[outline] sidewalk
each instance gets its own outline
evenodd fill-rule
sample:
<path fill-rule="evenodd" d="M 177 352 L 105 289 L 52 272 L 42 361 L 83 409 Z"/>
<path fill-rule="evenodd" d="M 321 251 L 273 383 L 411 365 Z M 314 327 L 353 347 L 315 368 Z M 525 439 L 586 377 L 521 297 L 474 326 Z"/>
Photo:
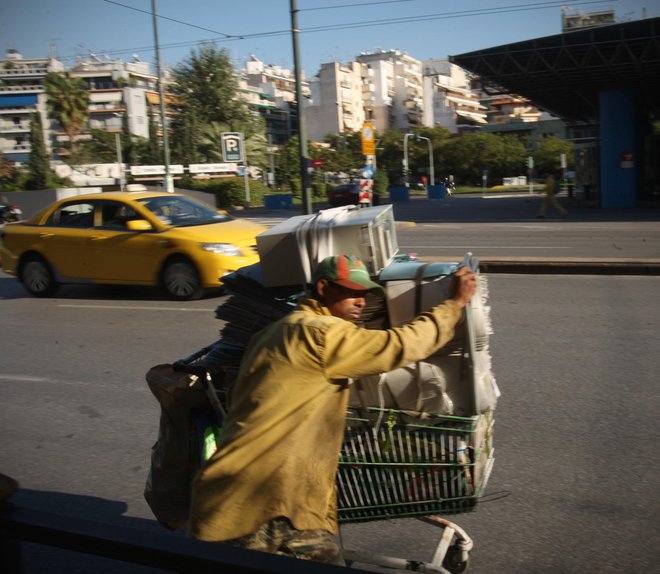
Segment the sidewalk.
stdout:
<path fill-rule="evenodd" d="M 524 192 L 496 193 L 490 192 L 485 195 L 478 194 L 460 195 L 448 200 L 431 200 L 421 197 L 413 196 L 408 202 L 398 202 L 393 205 L 397 229 L 401 231 L 425 224 L 458 224 L 462 227 L 484 227 L 504 233 L 513 230 L 547 225 L 549 235 L 565 233 L 566 226 L 578 231 L 582 222 L 603 228 L 609 222 L 618 234 L 645 241 L 646 235 L 650 237 L 643 257 L 608 257 L 595 253 L 582 257 L 568 257 L 558 253 L 550 257 L 532 256 L 519 257 L 511 256 L 480 256 L 480 267 L 484 272 L 497 273 L 609 274 L 624 275 L 660 275 L 660 205 L 646 206 L 630 209 L 601 209 L 594 203 L 559 195 L 559 201 L 568 210 L 568 218 L 561 218 L 550 209 L 544 219 L 538 219 L 537 214 L 543 195 Z M 260 207 L 234 211 L 237 217 L 286 218 L 303 214 L 301 208 L 294 210 L 266 210 Z M 323 203 L 314 203 L 314 212 L 329 207 Z"/>

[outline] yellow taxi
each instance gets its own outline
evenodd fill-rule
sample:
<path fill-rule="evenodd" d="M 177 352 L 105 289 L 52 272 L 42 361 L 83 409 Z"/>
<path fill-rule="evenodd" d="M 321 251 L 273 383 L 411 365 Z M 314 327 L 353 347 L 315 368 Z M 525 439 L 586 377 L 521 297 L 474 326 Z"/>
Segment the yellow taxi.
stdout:
<path fill-rule="evenodd" d="M 76 196 L 59 200 L 28 220 L 7 224 L 1 232 L 0 256 L 4 272 L 16 276 L 33 295 L 43 297 L 53 295 L 61 284 L 80 283 L 139 285 L 163 287 L 172 297 L 182 300 L 200 298 L 206 290 L 219 287 L 223 276 L 259 260 L 255 237 L 267 227 L 236 218 L 183 194 L 156 192 L 109 192 Z"/>

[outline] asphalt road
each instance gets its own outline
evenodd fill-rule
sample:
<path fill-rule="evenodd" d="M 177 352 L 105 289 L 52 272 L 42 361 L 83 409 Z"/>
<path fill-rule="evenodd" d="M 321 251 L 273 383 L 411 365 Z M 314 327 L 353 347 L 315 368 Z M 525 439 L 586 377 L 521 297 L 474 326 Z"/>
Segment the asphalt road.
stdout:
<path fill-rule="evenodd" d="M 495 275 L 488 275 L 494 332 L 491 342 L 494 368 L 503 395 L 495 412 L 495 467 L 484 499 L 475 512 L 453 517 L 475 540 L 469 572 L 495 574 L 646 574 L 660 564 L 660 535 L 657 444 L 660 438 L 657 337 L 660 316 L 659 277 Z M 22 487 L 15 501 L 30 507 L 147 530 L 160 530 L 142 497 L 151 446 L 157 435 L 158 408 L 143 379 L 148 367 L 180 358 L 215 340 L 221 325 L 213 314 L 221 297 L 181 304 L 155 297 L 151 290 L 67 286 L 54 299 L 31 299 L 15 280 L 0 274 L 0 333 L 1 471 L 17 479 Z M 395 521 L 346 525 L 341 529 L 345 546 L 428 561 L 438 535 L 437 529 L 414 518 Z M 147 569 L 29 546 L 29 571 L 36 574 L 73 572 L 144 573 Z"/>

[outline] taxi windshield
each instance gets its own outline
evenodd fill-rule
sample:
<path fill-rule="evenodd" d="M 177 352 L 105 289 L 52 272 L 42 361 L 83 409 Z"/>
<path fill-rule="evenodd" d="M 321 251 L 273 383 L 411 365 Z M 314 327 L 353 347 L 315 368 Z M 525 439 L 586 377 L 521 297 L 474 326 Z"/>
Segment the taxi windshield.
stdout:
<path fill-rule="evenodd" d="M 174 196 L 160 196 L 138 200 L 165 224 L 176 227 L 181 227 L 202 225 L 227 221 L 231 219 L 228 215 L 223 214 L 204 204 L 186 197 Z"/>

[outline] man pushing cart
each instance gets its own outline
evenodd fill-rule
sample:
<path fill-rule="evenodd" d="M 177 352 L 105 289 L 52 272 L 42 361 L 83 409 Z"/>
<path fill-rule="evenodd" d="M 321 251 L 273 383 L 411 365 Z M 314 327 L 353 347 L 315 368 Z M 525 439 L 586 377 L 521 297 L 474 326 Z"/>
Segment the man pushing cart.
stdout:
<path fill-rule="evenodd" d="M 465 265 L 453 269 L 444 284 L 448 288 L 441 301 L 398 326 L 371 329 L 357 324 L 369 302 L 384 298 L 383 284 L 375 282 L 361 258 L 350 254 L 324 257 L 312 272 L 310 295 L 299 298 L 296 308 L 254 335 L 241 355 L 240 368 L 223 405 L 216 450 L 201 467 L 192 485 L 188 532 L 193 538 L 344 566 L 346 559 L 365 562 L 365 556 L 341 550 L 335 539 L 338 523 L 406 516 L 425 516 L 445 527 L 433 561 L 423 566 L 430 572 L 463 571 L 472 542 L 458 526 L 434 515 L 439 512 L 459 512 L 473 506 L 489 470 L 478 459 L 491 460 L 489 453 L 480 452 L 491 433 L 487 416 L 455 414 L 445 385 L 439 383 L 431 395 L 419 385 L 435 385 L 444 368 L 453 368 L 451 362 L 424 363 L 448 345 L 447 358 L 461 354 L 461 371 L 474 373 L 475 333 L 469 318 L 470 302 L 478 288 L 476 271 Z M 407 376 L 415 378 L 419 392 L 411 399 L 398 391 L 397 383 Z M 368 555 L 366 560 L 386 566 L 411 567 L 418 563 Z M 416 282 L 425 281 L 423 271 L 417 273 Z M 187 360 L 177 366 L 186 371 Z M 456 347 L 458 329 L 462 343 Z"/>

